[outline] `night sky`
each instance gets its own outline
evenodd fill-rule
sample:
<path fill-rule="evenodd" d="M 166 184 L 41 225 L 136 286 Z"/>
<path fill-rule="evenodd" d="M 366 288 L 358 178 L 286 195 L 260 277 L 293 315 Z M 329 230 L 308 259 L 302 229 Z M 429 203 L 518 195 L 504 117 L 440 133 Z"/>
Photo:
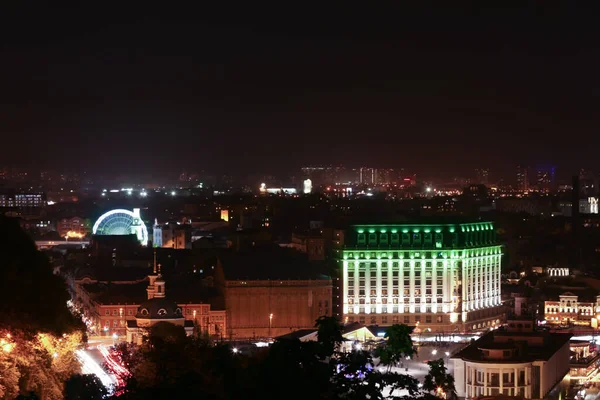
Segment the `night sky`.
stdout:
<path fill-rule="evenodd" d="M 350 8 L 346 2 L 322 4 L 301 3 L 305 8 L 241 8 L 236 3 L 227 8 L 156 9 L 115 7 L 45 8 L 33 2 L 16 9 L 0 7 L 0 99 L 1 165 L 15 163 L 23 166 L 85 169 L 89 171 L 163 173 L 199 169 L 238 173 L 292 171 L 304 164 L 343 164 L 351 166 L 403 167 L 428 175 L 468 174 L 476 167 L 490 167 L 493 176 L 512 176 L 517 163 L 556 165 L 566 175 L 582 166 L 598 170 L 600 67 L 598 13 L 591 9 L 532 7 L 509 9 L 421 9 L 380 5 L 366 9 Z"/>

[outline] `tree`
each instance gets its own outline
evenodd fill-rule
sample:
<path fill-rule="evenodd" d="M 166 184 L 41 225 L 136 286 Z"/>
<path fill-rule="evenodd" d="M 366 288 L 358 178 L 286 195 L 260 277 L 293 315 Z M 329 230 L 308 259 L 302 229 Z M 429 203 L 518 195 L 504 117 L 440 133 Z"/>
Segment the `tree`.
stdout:
<path fill-rule="evenodd" d="M 20 227 L 15 219 L 0 216 L 0 287 L 0 328 L 18 329 L 33 333 L 44 332 L 60 335 L 76 330 L 83 330 L 84 326 L 82 322 L 73 316 L 67 306 L 69 295 L 66 289 L 66 285 L 62 278 L 53 274 L 52 268 L 46 256 L 37 250 L 35 244 Z"/>
<path fill-rule="evenodd" d="M 338 320 L 334 317 L 321 316 L 316 321 L 315 327 L 318 329 L 317 334 L 317 340 L 321 347 L 323 357 L 331 357 L 334 353 L 345 340 L 342 334 L 342 328 Z"/>
<path fill-rule="evenodd" d="M 376 350 L 376 355 L 380 357 L 381 363 L 388 366 L 388 371 L 390 371 L 392 366 L 396 365 L 403 359 L 408 356 L 413 356 L 416 352 L 416 351 L 410 336 L 415 328 L 400 324 L 396 324 L 387 328 L 384 337 L 387 340 Z"/>
<path fill-rule="evenodd" d="M 100 400 L 105 398 L 109 393 L 97 376 L 90 374 L 73 374 L 65 383 L 64 396 L 65 400 Z"/>
<path fill-rule="evenodd" d="M 454 398 L 456 394 L 454 377 L 447 373 L 447 369 L 445 365 L 444 360 L 440 358 L 439 360 L 428 361 L 428 363 L 430 370 L 424 381 L 423 389 L 433 393 L 438 397 L 443 398 Z"/>

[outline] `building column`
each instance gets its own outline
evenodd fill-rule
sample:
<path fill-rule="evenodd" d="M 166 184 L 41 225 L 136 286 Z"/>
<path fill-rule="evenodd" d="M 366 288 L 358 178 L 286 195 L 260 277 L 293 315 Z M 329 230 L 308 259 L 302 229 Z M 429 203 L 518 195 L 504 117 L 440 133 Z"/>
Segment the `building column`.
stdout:
<path fill-rule="evenodd" d="M 499 373 L 499 379 L 500 393 L 502 396 L 503 392 L 503 370 L 504 369 L 500 368 Z"/>
<path fill-rule="evenodd" d="M 516 368 L 514 368 L 514 395 L 517 395 L 518 391 L 518 383 L 519 378 L 518 369 Z"/>
<path fill-rule="evenodd" d="M 484 376 L 484 380 L 483 395 L 486 396 L 488 395 L 488 387 L 487 389 L 488 383 L 488 370 L 486 369 L 483 374 Z"/>
<path fill-rule="evenodd" d="M 376 284 L 377 282 L 376 289 L 376 308 L 375 313 L 379 314 L 382 312 L 382 308 L 381 304 L 382 304 L 381 298 L 382 292 L 382 264 L 381 260 L 378 259 L 376 265 Z"/>
<path fill-rule="evenodd" d="M 420 285 L 421 293 L 421 297 L 420 310 L 419 310 L 421 313 L 426 312 L 426 263 L 425 259 L 421 259 L 420 263 L 421 265 L 420 269 L 421 273 Z"/>
<path fill-rule="evenodd" d="M 359 266 L 359 262 L 355 260 L 353 269 L 354 271 L 354 304 L 355 314 L 359 314 L 360 304 L 359 296 L 360 290 L 360 281 Z"/>
<path fill-rule="evenodd" d="M 348 279 L 348 261 L 344 260 L 343 263 L 343 272 L 342 276 L 343 290 L 343 313 L 344 315 L 348 314 L 349 310 L 348 299 L 348 289 L 347 285 Z"/>
<path fill-rule="evenodd" d="M 390 258 L 387 264 L 387 275 L 388 283 L 387 308 L 388 313 L 390 313 L 394 312 L 393 307 L 393 288 L 394 290 L 393 281 L 394 280 L 393 273 L 393 263 Z M 399 295 L 401 293 L 399 289 L 398 291 Z"/>
<path fill-rule="evenodd" d="M 410 301 L 409 303 L 410 307 L 409 312 L 414 314 L 415 310 L 415 283 L 414 285 L 415 279 L 415 264 L 414 259 L 411 259 L 410 264 L 410 280 L 409 278 L 410 286 Z"/>

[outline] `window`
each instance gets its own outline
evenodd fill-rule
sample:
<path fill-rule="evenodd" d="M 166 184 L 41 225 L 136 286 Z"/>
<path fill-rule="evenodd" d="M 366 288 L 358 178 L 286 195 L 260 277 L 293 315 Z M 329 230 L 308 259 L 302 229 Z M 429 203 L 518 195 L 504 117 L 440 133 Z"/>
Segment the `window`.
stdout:
<path fill-rule="evenodd" d="M 407 233 L 403 233 L 402 236 L 402 245 L 410 245 L 410 235 Z"/>
<path fill-rule="evenodd" d="M 393 316 L 392 319 L 392 323 L 395 324 L 399 323 L 399 317 L 397 316 Z"/>
<path fill-rule="evenodd" d="M 377 235 L 374 233 L 370 233 L 369 236 L 368 241 L 370 242 L 367 244 L 372 245 L 377 245 Z"/>
<path fill-rule="evenodd" d="M 366 235 L 363 233 L 359 233 L 358 236 L 357 241 L 359 245 L 364 245 L 366 242 Z"/>
<path fill-rule="evenodd" d="M 438 323 L 442 323 L 443 321 L 443 316 L 439 315 L 436 318 L 436 322 Z"/>
<path fill-rule="evenodd" d="M 131 316 L 133 313 L 131 309 L 130 308 L 127 312 L 127 315 Z"/>
<path fill-rule="evenodd" d="M 164 309 L 159 309 L 157 314 L 160 316 L 163 316 L 167 314 L 167 311 Z"/>
<path fill-rule="evenodd" d="M 420 245 L 421 243 L 421 235 L 418 233 L 414 233 L 413 236 L 413 245 Z"/>
<path fill-rule="evenodd" d="M 180 308 L 176 308 L 175 313 L 175 314 L 180 315 L 181 315 L 182 311 Z"/>
<path fill-rule="evenodd" d="M 372 324 L 376 324 L 376 316 L 371 316 L 370 319 L 370 323 Z"/>
<path fill-rule="evenodd" d="M 118 312 L 115 308 L 112 313 L 113 317 L 114 316 L 118 315 Z"/>
<path fill-rule="evenodd" d="M 432 243 L 432 234 L 430 233 L 425 233 L 424 236 L 424 243 L 427 245 L 431 245 Z"/>
<path fill-rule="evenodd" d="M 415 318 L 415 322 L 419 322 L 421 321 L 421 317 L 418 315 L 416 315 Z"/>
<path fill-rule="evenodd" d="M 360 316 L 359 318 L 359 322 L 362 324 L 366 323 L 365 322 L 365 318 L 364 316 Z"/>
<path fill-rule="evenodd" d="M 387 233 L 382 233 L 380 236 L 380 245 L 387 245 L 388 243 L 388 237 Z"/>
<path fill-rule="evenodd" d="M 386 289 L 382 289 L 382 294 L 383 296 L 387 296 L 388 292 L 388 290 Z"/>
<path fill-rule="evenodd" d="M 354 296 L 354 289 L 348 289 L 348 295 L 350 296 Z"/>
<path fill-rule="evenodd" d="M 427 323 L 431 323 L 432 321 L 431 315 L 427 315 L 425 319 L 426 324 Z"/>
<path fill-rule="evenodd" d="M 388 317 L 386 316 L 382 316 L 382 324 L 387 324 L 388 322 Z"/>
<path fill-rule="evenodd" d="M 435 236 L 435 247 L 438 248 L 442 248 L 443 244 L 443 237 L 442 233 L 436 233 Z"/>
<path fill-rule="evenodd" d="M 118 322 L 119 321 L 115 320 L 113 322 L 113 327 L 118 327 Z"/>
<path fill-rule="evenodd" d="M 399 234 L 395 233 L 392 233 L 391 236 L 391 244 L 394 245 L 399 245 Z"/>
<path fill-rule="evenodd" d="M 105 312 L 105 315 L 108 316 L 110 315 L 110 310 L 107 309 Z"/>
<path fill-rule="evenodd" d="M 409 324 L 410 322 L 410 316 L 404 316 L 403 319 L 403 323 L 405 324 Z"/>

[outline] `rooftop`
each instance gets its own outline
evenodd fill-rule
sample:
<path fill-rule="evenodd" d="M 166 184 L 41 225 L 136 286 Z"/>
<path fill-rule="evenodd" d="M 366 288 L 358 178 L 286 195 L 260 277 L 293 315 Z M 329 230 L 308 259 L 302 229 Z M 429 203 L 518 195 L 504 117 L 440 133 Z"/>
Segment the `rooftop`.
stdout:
<path fill-rule="evenodd" d="M 98 283 L 84 284 L 83 287 L 94 301 L 100 304 L 140 304 L 148 299 L 147 292 L 148 282 L 144 281 L 139 283 L 131 284 Z M 202 287 L 193 280 L 187 280 L 178 282 L 167 282 L 166 287 L 167 298 L 179 304 L 185 304 L 189 303 L 198 304 L 200 303 L 211 304 L 211 308 L 217 308 L 219 303 L 217 289 L 210 287 Z"/>
<path fill-rule="evenodd" d="M 453 356 L 452 358 L 485 363 L 519 362 L 542 361 L 547 361 L 564 345 L 569 342 L 571 335 L 559 333 L 537 332 L 526 333 L 516 332 L 507 332 L 498 330 L 487 333 L 471 344 Z M 503 360 L 485 358 L 481 349 L 503 349 L 505 348 L 521 348 L 523 352 L 515 352 L 514 357 L 502 359 Z"/>
<path fill-rule="evenodd" d="M 218 257 L 226 280 L 307 280 L 311 279 L 318 280 L 329 280 L 326 263 L 321 261 L 309 261 L 306 254 L 290 249 L 277 246 L 256 246 L 240 252 L 225 252 Z"/>

